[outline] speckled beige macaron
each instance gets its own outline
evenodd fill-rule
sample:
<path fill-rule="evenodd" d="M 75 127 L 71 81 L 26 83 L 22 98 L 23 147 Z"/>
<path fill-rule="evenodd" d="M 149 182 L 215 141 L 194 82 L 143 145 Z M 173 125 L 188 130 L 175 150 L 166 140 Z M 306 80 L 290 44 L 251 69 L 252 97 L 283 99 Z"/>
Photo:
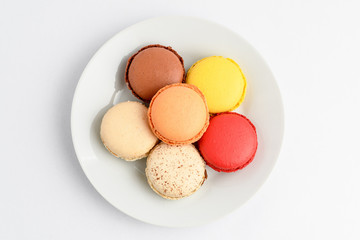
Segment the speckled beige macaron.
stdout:
<path fill-rule="evenodd" d="M 147 179 L 150 186 L 157 194 L 164 198 L 174 200 L 180 199 L 189 196 L 197 191 L 206 179 L 207 175 L 205 167 L 205 163 L 198 151 L 192 144 L 184 145 L 168 145 L 162 142 L 160 144 L 156 145 L 150 153 L 147 159 L 145 172 L 146 172 Z"/>
<path fill-rule="evenodd" d="M 158 140 L 156 136 L 152 132 L 148 123 L 146 106 L 138 102 L 130 101 L 120 103 L 114 106 L 107 111 L 102 120 L 100 134 L 103 143 L 110 153 L 117 157 L 121 158 L 128 161 L 133 161 L 147 156 L 152 148 L 154 147 Z"/>

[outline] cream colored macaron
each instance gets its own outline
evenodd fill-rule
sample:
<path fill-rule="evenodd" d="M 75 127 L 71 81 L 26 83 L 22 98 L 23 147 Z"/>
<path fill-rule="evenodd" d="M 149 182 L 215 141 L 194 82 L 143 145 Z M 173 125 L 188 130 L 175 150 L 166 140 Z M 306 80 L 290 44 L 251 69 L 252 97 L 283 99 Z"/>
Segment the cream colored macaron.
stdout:
<path fill-rule="evenodd" d="M 184 145 L 168 145 L 162 142 L 154 147 L 147 159 L 145 172 L 146 172 L 147 179 L 150 186 L 156 193 L 164 198 L 174 200 L 180 199 L 188 196 L 196 192 L 204 182 L 207 176 L 205 167 L 205 163 L 198 151 L 192 144 Z"/>
<path fill-rule="evenodd" d="M 107 111 L 102 120 L 100 134 L 103 143 L 110 153 L 117 157 L 122 158 L 128 161 L 133 161 L 147 156 L 150 150 L 154 147 L 158 140 L 156 136 L 152 132 L 148 123 L 146 106 L 138 102 L 133 102 L 129 101 L 120 103 L 114 106 Z"/>

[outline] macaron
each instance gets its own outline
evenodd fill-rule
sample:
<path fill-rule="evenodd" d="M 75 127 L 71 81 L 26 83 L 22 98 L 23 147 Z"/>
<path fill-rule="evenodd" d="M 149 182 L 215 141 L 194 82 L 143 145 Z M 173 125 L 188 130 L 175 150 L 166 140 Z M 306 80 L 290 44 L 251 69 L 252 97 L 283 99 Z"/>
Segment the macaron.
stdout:
<path fill-rule="evenodd" d="M 148 123 L 147 116 L 147 109 L 142 103 L 131 101 L 120 103 L 114 106 L 107 111 L 102 120 L 100 134 L 103 143 L 107 150 L 116 157 L 129 161 L 133 161 L 147 156 L 150 150 L 155 146 L 158 141 L 157 137 L 152 132 Z"/>
<path fill-rule="evenodd" d="M 210 113 L 220 113 L 234 110 L 239 106 L 245 97 L 246 87 L 246 80 L 238 64 L 232 59 L 219 56 L 210 56 L 202 59 L 196 62 L 188 71 L 186 79 L 186 83 L 195 85 L 200 89 L 205 96 L 209 109 Z"/>
<path fill-rule="evenodd" d="M 208 129 L 198 143 L 199 150 L 207 164 L 215 170 L 221 172 L 234 172 L 247 166 L 254 158 L 258 146 L 256 128 L 245 116 L 234 112 L 226 112 L 214 116 L 210 119 L 210 123 Z"/>
<path fill-rule="evenodd" d="M 162 142 L 154 147 L 147 158 L 145 171 L 148 182 L 151 188 L 159 195 L 164 198 L 174 200 L 186 197 L 196 192 L 201 187 L 207 176 L 205 167 L 205 163 L 198 151 L 192 144 L 186 145 L 180 145 L 176 146 L 168 145 Z"/>
<path fill-rule="evenodd" d="M 146 102 L 149 102 L 158 90 L 167 85 L 175 83 L 182 83 L 185 79 L 185 72 L 183 60 L 181 56 L 176 51 L 171 48 L 156 44 L 157 45 L 149 45 L 142 48 L 132 56 L 128 60 L 125 72 L 125 80 L 128 87 L 137 98 Z"/>
<path fill-rule="evenodd" d="M 205 97 L 197 87 L 193 85 L 185 84 L 179 83 L 181 84 L 173 84 L 164 87 L 157 92 L 150 103 L 149 107 L 148 116 L 149 124 L 153 132 L 159 139 L 168 144 L 173 145 L 180 145 L 192 143 L 200 139 L 208 126 L 209 122 L 209 115 Z"/>

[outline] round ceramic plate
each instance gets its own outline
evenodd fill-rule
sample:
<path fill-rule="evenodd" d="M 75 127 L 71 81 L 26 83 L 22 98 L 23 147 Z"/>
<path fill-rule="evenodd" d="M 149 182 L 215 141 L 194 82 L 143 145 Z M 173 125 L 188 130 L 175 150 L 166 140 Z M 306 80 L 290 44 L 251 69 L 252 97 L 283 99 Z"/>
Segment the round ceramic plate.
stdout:
<path fill-rule="evenodd" d="M 80 79 L 73 100 L 71 122 L 72 134 L 75 151 L 85 174 L 96 189 L 108 202 L 121 211 L 139 220 L 156 225 L 175 227 L 191 226 L 203 224 L 217 219 L 233 211 L 245 203 L 250 197 L 254 195 L 266 180 L 273 168 L 279 153 L 283 136 L 284 122 L 282 102 L 278 86 L 267 64 L 255 49 L 245 40 L 237 34 L 220 25 L 200 19 L 187 17 L 159 17 L 138 23 L 118 33 L 101 47 L 89 62 Z M 131 100 L 138 101 L 127 88 L 124 81 L 124 70 L 128 58 L 142 47 L 151 44 L 160 44 L 173 47 L 183 58 L 186 70 L 198 60 L 210 56 L 217 55 L 234 59 L 241 67 L 248 82 L 247 94 L 243 103 L 236 111 L 245 115 L 253 122 L 257 129 L 259 146 L 256 156 L 252 163 L 242 170 L 232 173 L 219 173 L 207 167 L 208 177 L 203 186 L 193 195 L 184 199 L 175 201 L 163 199 L 152 191 L 148 185 L 144 171 L 146 159 L 130 162 L 115 158 L 104 147 L 99 136 L 101 120 L 106 111 L 115 104 L 124 101 Z"/>

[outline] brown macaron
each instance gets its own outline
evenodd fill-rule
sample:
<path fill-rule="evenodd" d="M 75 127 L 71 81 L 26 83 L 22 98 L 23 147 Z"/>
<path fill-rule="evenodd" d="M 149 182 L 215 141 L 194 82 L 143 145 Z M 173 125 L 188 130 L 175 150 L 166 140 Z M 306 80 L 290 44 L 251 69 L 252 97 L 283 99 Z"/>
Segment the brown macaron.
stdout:
<path fill-rule="evenodd" d="M 185 82 L 185 71 L 182 57 L 174 50 L 170 47 L 163 46 L 158 44 L 153 45 L 149 45 L 142 48 L 132 56 L 128 60 L 125 72 L 125 80 L 128 87 L 137 98 L 146 102 L 149 102 L 158 90 L 167 85 L 177 83 Z"/>

